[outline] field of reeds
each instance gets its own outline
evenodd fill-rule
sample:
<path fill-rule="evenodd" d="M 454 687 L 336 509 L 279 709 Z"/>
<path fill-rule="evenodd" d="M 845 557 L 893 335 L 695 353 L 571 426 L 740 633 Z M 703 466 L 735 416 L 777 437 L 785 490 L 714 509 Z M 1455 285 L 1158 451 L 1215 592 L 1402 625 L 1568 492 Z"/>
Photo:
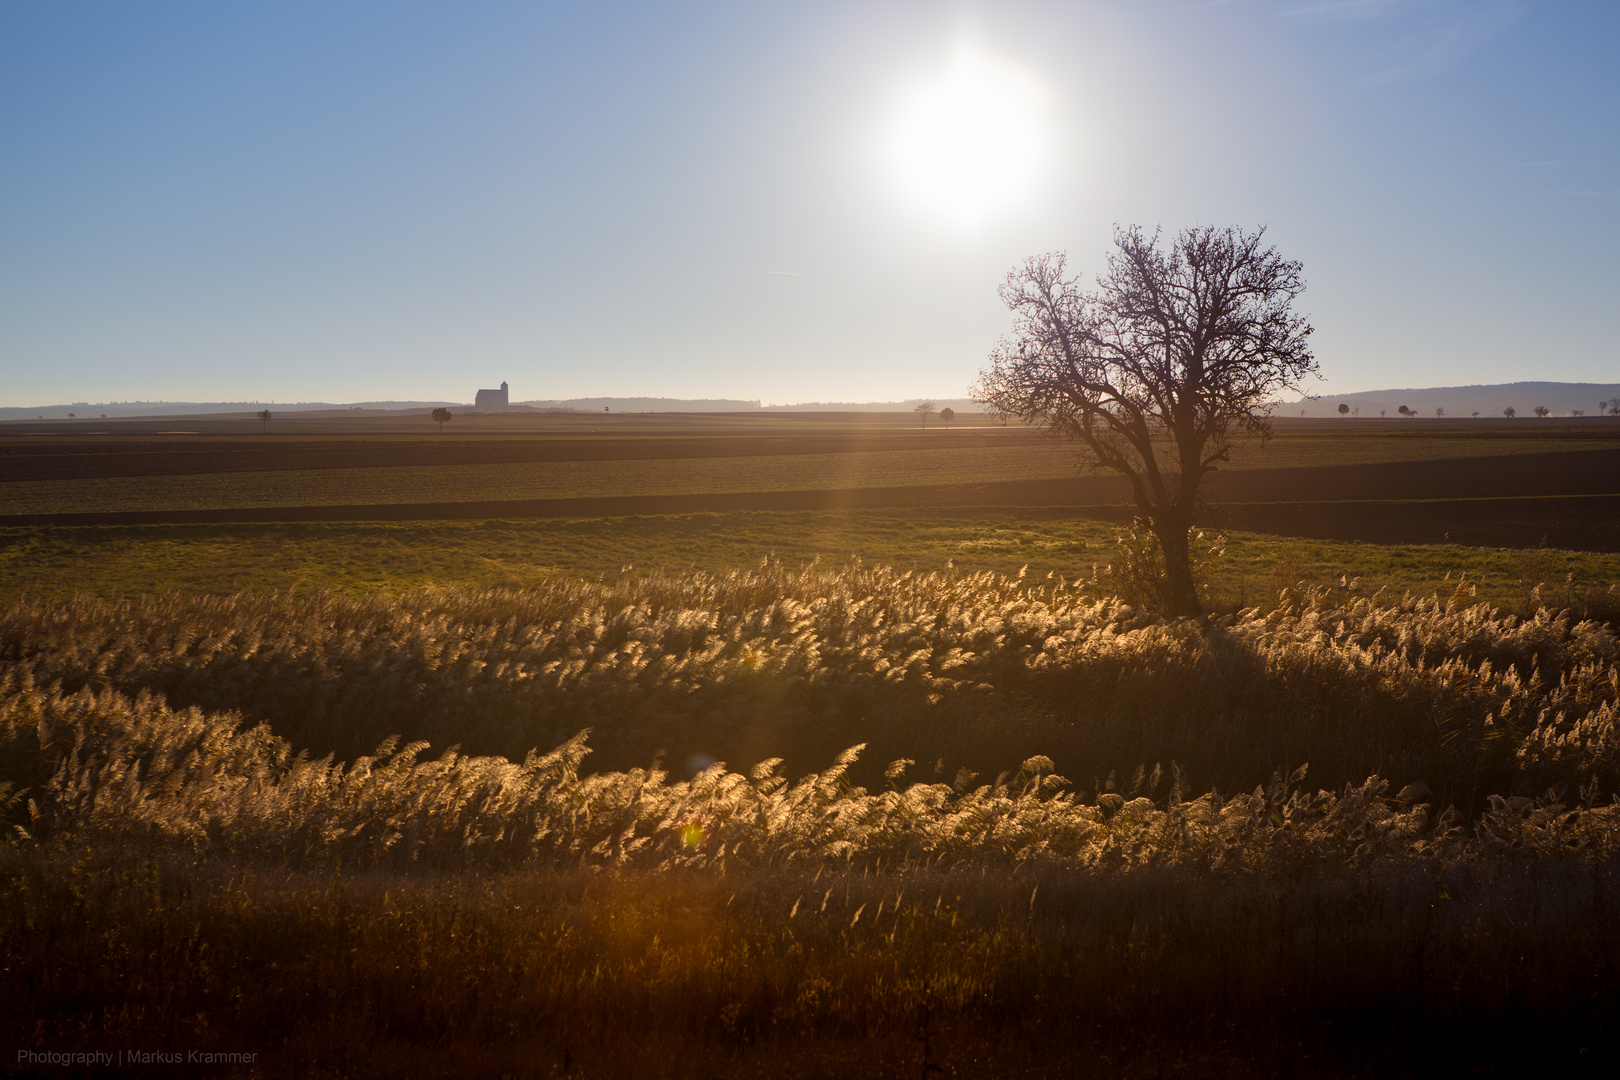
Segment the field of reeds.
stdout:
<path fill-rule="evenodd" d="M 1173 622 L 1107 594 L 1109 581 L 848 566 L 791 570 L 768 562 L 751 571 L 626 574 L 594 582 L 560 577 L 524 588 L 441 588 L 368 595 L 297 592 L 20 600 L 0 614 L 0 884 L 1 1014 L 11 1046 L 37 1052 L 124 1048 L 254 1054 L 208 1075 L 1254 1075 L 1413 1075 L 1540 1066 L 1580 1072 L 1614 1059 L 1619 992 L 1620 642 L 1612 624 L 1551 606 L 1513 615 L 1478 602 L 1466 580 L 1430 597 L 1296 587 L 1266 607 Z"/>

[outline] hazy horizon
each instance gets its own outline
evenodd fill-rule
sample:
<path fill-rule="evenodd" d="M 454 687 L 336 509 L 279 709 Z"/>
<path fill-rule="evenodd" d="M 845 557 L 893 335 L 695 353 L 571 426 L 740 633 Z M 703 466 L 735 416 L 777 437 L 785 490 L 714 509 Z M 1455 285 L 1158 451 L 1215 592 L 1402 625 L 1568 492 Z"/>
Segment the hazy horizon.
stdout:
<path fill-rule="evenodd" d="M 1619 7 L 1600 3 L 1527 4 L 1511 0 L 1255 0 L 1157 4 L 1033 0 L 1001 4 L 619 5 L 609 8 L 493 3 L 472 9 L 415 3 L 118 6 L 0 5 L 0 399 L 27 409 L 29 402 L 462 400 L 505 379 L 524 401 L 624 396 L 850 402 L 963 397 L 1009 320 L 995 287 L 1025 256 L 1062 249 L 1088 281 L 1102 266 L 1113 224 L 1264 226 L 1283 255 L 1303 261 L 1324 394 L 1547 378 L 1596 382 L 1620 368 L 1608 321 L 1620 274 L 1609 254 L 1620 240 Z"/>
<path fill-rule="evenodd" d="M 1358 419 L 1398 415 L 1399 406 L 1409 406 L 1415 416 L 1494 417 L 1507 405 L 1529 418 L 1536 406 L 1548 407 L 1554 415 L 1572 414 L 1577 410 L 1588 416 L 1607 415 L 1611 401 L 1620 400 L 1620 383 L 1578 383 L 1551 381 L 1522 381 L 1507 383 L 1417 387 L 1390 387 L 1351 393 L 1284 398 L 1273 403 L 1273 416 L 1339 417 L 1339 404 L 1345 404 Z M 8 406 L 0 403 L 0 421 L 75 418 L 79 420 L 217 414 L 271 407 L 278 416 L 346 410 L 425 412 L 435 407 L 476 409 L 471 400 L 434 400 L 238 402 L 166 401 L 80 402 Z M 637 396 L 600 396 L 563 399 L 513 399 L 509 407 L 515 410 L 566 411 L 680 412 L 807 411 L 840 412 L 911 412 L 924 401 L 965 414 L 979 413 L 983 406 L 967 398 L 948 397 L 869 401 L 771 403 L 755 399 L 701 399 Z"/>

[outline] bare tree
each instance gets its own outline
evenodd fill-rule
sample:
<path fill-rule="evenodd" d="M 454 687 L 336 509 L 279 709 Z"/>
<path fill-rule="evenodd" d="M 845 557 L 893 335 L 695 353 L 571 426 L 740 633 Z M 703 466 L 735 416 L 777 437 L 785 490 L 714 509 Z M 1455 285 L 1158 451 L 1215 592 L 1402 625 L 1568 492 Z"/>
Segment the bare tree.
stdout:
<path fill-rule="evenodd" d="M 442 435 L 444 429 L 443 425 L 452 420 L 452 414 L 447 408 L 439 407 L 433 410 L 430 415 L 431 419 L 439 426 L 439 430 Z"/>
<path fill-rule="evenodd" d="M 1065 255 L 1035 256 L 1011 272 L 999 293 L 1015 317 L 1014 334 L 994 351 L 972 395 L 999 416 L 1017 416 L 1078 442 L 1089 465 L 1119 472 L 1129 481 L 1137 508 L 1156 538 L 1164 560 L 1160 599 L 1171 614 L 1198 614 L 1202 609 L 1191 570 L 1189 537 L 1202 480 L 1228 458 L 1240 437 L 1270 435 L 1269 405 L 1283 389 L 1295 389 L 1318 368 L 1307 341 L 1313 329 L 1291 306 L 1304 289 L 1301 266 L 1262 244 L 1263 231 L 1203 227 L 1183 230 L 1162 250 L 1158 237 L 1134 227 L 1115 230 L 1116 249 L 1093 291 L 1082 291 L 1076 278 L 1065 277 Z"/>
<path fill-rule="evenodd" d="M 926 430 L 926 422 L 928 415 L 934 412 L 936 403 L 931 400 L 922 402 L 914 408 L 914 412 L 920 414 L 922 421 L 922 427 Z"/>
<path fill-rule="evenodd" d="M 1551 414 L 1551 410 L 1547 407 L 1543 405 L 1537 405 L 1533 411 L 1538 418 L 1546 418 Z"/>
<path fill-rule="evenodd" d="M 1620 415 L 1620 397 L 1608 399 L 1608 404 L 1611 415 Z"/>
<path fill-rule="evenodd" d="M 262 430 L 266 432 L 268 423 L 272 418 L 271 410 L 260 410 L 255 417 L 260 420 Z"/>
<path fill-rule="evenodd" d="M 955 416 L 954 409 L 947 407 L 939 411 L 940 418 L 948 429 Z"/>
<path fill-rule="evenodd" d="M 1514 418 L 1516 415 L 1516 410 L 1512 405 L 1504 408 L 1503 413 L 1504 417 L 1509 418 Z"/>
<path fill-rule="evenodd" d="M 1436 407 L 1435 412 L 1435 416 L 1438 418 L 1443 418 L 1445 415 L 1445 411 L 1443 407 Z"/>

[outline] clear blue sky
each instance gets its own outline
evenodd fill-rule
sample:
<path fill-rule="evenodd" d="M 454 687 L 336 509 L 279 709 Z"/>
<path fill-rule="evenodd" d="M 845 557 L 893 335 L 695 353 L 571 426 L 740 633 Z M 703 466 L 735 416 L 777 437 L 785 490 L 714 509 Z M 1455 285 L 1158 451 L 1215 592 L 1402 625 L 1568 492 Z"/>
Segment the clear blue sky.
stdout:
<path fill-rule="evenodd" d="M 994 289 L 1023 256 L 1060 249 L 1087 275 L 1101 266 L 1113 223 L 1266 225 L 1280 251 L 1304 262 L 1326 392 L 1527 379 L 1620 380 L 1620 3 L 1474 0 L 1233 0 L 1229 2 L 767 3 L 140 3 L 0 0 L 0 405 L 127 400 L 469 400 L 474 389 L 508 380 L 516 399 L 609 395 L 759 398 L 772 403 L 962 396 L 1009 322 Z M 968 157 L 982 198 L 919 187 L 905 134 L 965 56 L 990 76 Z"/>

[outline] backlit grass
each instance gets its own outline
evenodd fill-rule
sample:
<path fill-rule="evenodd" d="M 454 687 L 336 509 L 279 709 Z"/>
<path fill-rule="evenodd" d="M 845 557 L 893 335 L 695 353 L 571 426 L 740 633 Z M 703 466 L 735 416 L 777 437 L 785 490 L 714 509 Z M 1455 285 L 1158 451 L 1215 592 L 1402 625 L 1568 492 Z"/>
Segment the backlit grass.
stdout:
<path fill-rule="evenodd" d="M 1620 957 L 1617 694 L 1620 646 L 1610 628 L 1544 611 L 1527 620 L 1496 615 L 1465 597 L 1397 602 L 1318 591 L 1263 615 L 1177 623 L 1025 577 L 766 568 L 756 573 L 653 575 L 516 590 L 160 598 L 15 604 L 0 621 L 0 1033 L 20 1049 L 253 1052 L 241 1075 L 907 1076 L 1420 1075 L 1487 1069 L 1578 1071 L 1612 1057 Z M 985 756 L 1046 745 L 993 779 L 928 760 L 974 742 Z M 387 731 L 433 738 L 433 749 L 392 740 L 349 761 L 295 752 Z M 727 765 L 680 761 L 679 737 L 731 737 Z M 636 747 L 643 765 L 589 769 L 591 745 Z M 826 740 L 857 733 L 873 744 L 828 753 Z M 1163 750 L 1176 764 L 1118 772 Z M 478 756 L 527 741 L 548 752 Z M 594 726 L 557 746 L 541 736 Z"/>

